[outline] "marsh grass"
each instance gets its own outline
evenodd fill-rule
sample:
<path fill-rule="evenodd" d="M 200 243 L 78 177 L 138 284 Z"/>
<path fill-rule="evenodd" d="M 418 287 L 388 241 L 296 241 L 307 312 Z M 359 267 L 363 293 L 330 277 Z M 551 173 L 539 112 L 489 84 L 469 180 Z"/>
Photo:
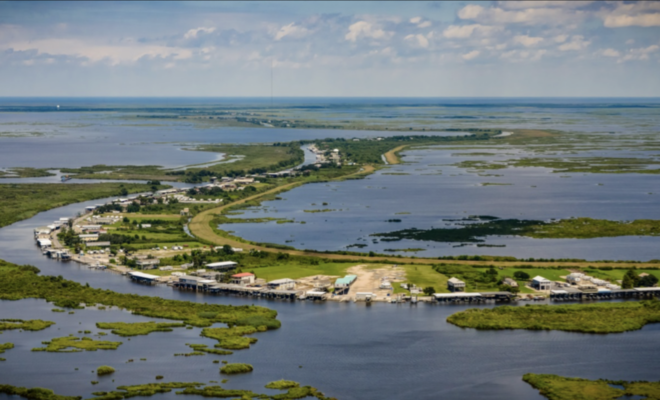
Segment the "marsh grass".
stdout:
<path fill-rule="evenodd" d="M 470 309 L 448 316 L 447 321 L 460 327 L 482 330 L 524 329 L 529 330 L 555 330 L 588 333 L 619 333 L 629 331 L 639 330 L 647 324 L 660 322 L 660 300 L 655 300 L 615 303 L 608 303 L 568 305 L 557 306 L 553 305 L 527 305 L 523 307 L 503 306 L 490 309 Z"/>
<path fill-rule="evenodd" d="M 116 350 L 123 342 L 100 341 L 94 340 L 88 337 L 84 337 L 80 338 L 72 336 L 65 337 L 55 338 L 50 341 L 41 342 L 46 345 L 46 347 L 40 348 L 33 348 L 32 351 L 60 352 L 60 353 L 71 352 L 106 350 Z"/>
<path fill-rule="evenodd" d="M 0 319 L 0 331 L 7 330 L 11 330 L 20 329 L 26 331 L 39 331 L 47 328 L 56 323 L 51 321 L 35 320 L 6 319 Z"/>
<path fill-rule="evenodd" d="M 660 382 L 653 382 L 639 381 L 635 382 L 606 380 L 602 379 L 597 380 L 563 377 L 555 375 L 545 374 L 534 374 L 528 373 L 523 376 L 523 380 L 535 388 L 539 390 L 539 393 L 550 400 L 580 400 L 584 399 L 597 400 L 605 400 L 624 399 L 630 397 L 637 396 L 648 399 L 656 399 L 660 398 Z M 612 386 L 614 385 L 623 387 L 623 389 Z"/>
<path fill-rule="evenodd" d="M 186 323 L 158 323 L 151 321 L 150 322 L 130 323 L 117 322 L 113 323 L 106 323 L 100 322 L 95 325 L 101 329 L 111 329 L 111 332 L 120 336 L 128 336 L 147 335 L 153 332 L 172 332 L 172 328 L 185 327 Z"/>
<path fill-rule="evenodd" d="M 220 368 L 220 373 L 225 374 L 233 374 L 248 373 L 253 371 L 253 367 L 249 364 L 239 363 L 230 363 L 232 364 L 227 364 Z"/>

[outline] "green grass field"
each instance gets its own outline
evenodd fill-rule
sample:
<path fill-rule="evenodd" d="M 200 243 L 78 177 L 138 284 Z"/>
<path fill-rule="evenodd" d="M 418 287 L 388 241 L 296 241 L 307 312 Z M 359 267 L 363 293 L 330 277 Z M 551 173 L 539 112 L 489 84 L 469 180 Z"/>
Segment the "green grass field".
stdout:
<path fill-rule="evenodd" d="M 301 265 L 297 263 L 295 264 L 282 264 L 274 266 L 260 267 L 256 268 L 246 267 L 242 268 L 247 271 L 254 271 L 257 277 L 269 281 L 284 278 L 296 279 L 316 275 L 321 275 L 342 276 L 346 275 L 346 270 L 356 264 L 352 263 L 319 263 L 319 265 Z"/>
<path fill-rule="evenodd" d="M 447 287 L 447 283 L 448 277 L 433 270 L 430 265 L 398 265 L 406 271 L 406 283 L 414 284 L 418 287 L 422 288 L 429 287 L 433 287 L 438 292 L 448 292 Z M 393 283 L 394 294 L 401 293 L 409 293 L 408 291 L 400 287 L 400 283 Z"/>

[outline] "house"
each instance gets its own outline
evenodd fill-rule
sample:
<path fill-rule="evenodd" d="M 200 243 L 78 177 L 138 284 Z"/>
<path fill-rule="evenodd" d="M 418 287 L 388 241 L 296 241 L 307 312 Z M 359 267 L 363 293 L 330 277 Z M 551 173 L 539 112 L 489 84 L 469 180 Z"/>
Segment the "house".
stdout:
<path fill-rule="evenodd" d="M 550 290 L 551 286 L 552 286 L 552 282 L 549 280 L 540 276 L 537 276 L 533 278 L 531 283 L 531 287 L 537 290 Z"/>
<path fill-rule="evenodd" d="M 508 277 L 501 282 L 505 285 L 507 285 L 511 287 L 518 287 L 518 283 L 514 280 Z"/>
<path fill-rule="evenodd" d="M 357 277 L 356 275 L 347 275 L 346 277 L 340 278 L 335 281 L 335 289 L 344 290 L 348 289 L 352 284 L 356 281 Z"/>
<path fill-rule="evenodd" d="M 136 264 L 138 268 L 143 269 L 153 269 L 157 268 L 160 263 L 160 260 L 156 258 L 152 259 L 142 259 L 136 260 Z"/>
<path fill-rule="evenodd" d="M 255 279 L 255 275 L 251 273 L 238 273 L 240 274 L 236 274 L 232 275 L 231 283 L 241 285 L 246 285 L 254 283 Z"/>
<path fill-rule="evenodd" d="M 231 270 L 236 268 L 237 267 L 237 263 L 233 261 L 224 261 L 222 262 L 218 262 L 206 264 L 205 267 L 209 269 L 220 270 Z"/>
<path fill-rule="evenodd" d="M 189 208 L 185 208 L 181 210 L 180 213 L 181 216 L 185 216 L 189 215 Z"/>
<path fill-rule="evenodd" d="M 283 290 L 295 290 L 295 281 L 291 279 L 287 278 L 282 278 L 284 279 L 273 280 L 275 281 L 268 282 L 268 286 L 270 289 Z"/>
<path fill-rule="evenodd" d="M 448 289 L 452 292 L 464 292 L 466 288 L 466 283 L 456 278 L 452 277 L 447 281 Z"/>

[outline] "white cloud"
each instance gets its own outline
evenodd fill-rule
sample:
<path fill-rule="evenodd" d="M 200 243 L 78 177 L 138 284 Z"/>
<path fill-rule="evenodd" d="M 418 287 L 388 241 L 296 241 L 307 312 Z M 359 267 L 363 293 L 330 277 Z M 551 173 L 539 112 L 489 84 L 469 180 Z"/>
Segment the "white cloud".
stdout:
<path fill-rule="evenodd" d="M 480 55 L 480 51 L 476 50 L 474 50 L 472 51 L 462 55 L 462 58 L 465 60 L 470 60 L 475 58 Z"/>
<path fill-rule="evenodd" d="M 471 25 L 461 25 L 463 26 L 452 25 L 446 28 L 443 32 L 443 36 L 447 38 L 468 38 L 477 33 L 483 35 L 487 35 L 491 34 L 496 31 L 501 30 L 501 28 L 499 27 L 486 26 L 478 24 L 473 24 Z"/>
<path fill-rule="evenodd" d="M 532 47 L 538 44 L 543 41 L 543 38 L 539 37 L 532 37 L 525 35 L 518 35 L 513 38 L 514 42 L 522 45 L 526 47 Z"/>
<path fill-rule="evenodd" d="M 418 24 L 418 28 L 426 28 L 431 26 L 433 24 L 429 21 L 425 21 Z"/>
<path fill-rule="evenodd" d="M 470 4 L 465 6 L 465 7 L 458 11 L 458 14 L 459 18 L 464 19 L 475 19 L 479 17 L 484 12 L 484 8 L 478 5 Z"/>
<path fill-rule="evenodd" d="M 648 1 L 642 1 L 631 3 L 618 3 L 616 8 L 612 10 L 603 10 L 600 14 L 603 19 L 605 27 L 614 28 L 633 26 L 647 27 L 660 26 L 660 2 Z"/>
<path fill-rule="evenodd" d="M 533 61 L 537 61 L 541 59 L 547 52 L 544 48 L 539 50 L 512 50 L 504 53 L 499 57 L 514 62 Z"/>
<path fill-rule="evenodd" d="M 274 39 L 278 41 L 285 37 L 290 36 L 290 37 L 299 38 L 303 37 L 309 34 L 310 32 L 309 30 L 300 26 L 296 26 L 294 22 L 284 26 L 275 34 Z"/>
<path fill-rule="evenodd" d="M 565 42 L 568 38 L 569 36 L 565 34 L 561 34 L 556 36 L 552 39 L 557 43 L 561 43 Z"/>
<path fill-rule="evenodd" d="M 528 1 L 499 1 L 497 4 L 503 8 L 512 9 L 546 8 L 579 8 L 594 2 L 592 1 L 566 1 L 550 0 L 552 1 L 535 0 L 531 1 L 527 0 Z"/>
<path fill-rule="evenodd" d="M 644 14 L 632 16 L 630 15 L 614 15 L 606 16 L 604 20 L 604 26 L 611 28 L 615 28 L 633 26 L 649 27 L 656 26 L 660 26 L 660 13 L 650 13 L 648 14 Z"/>
<path fill-rule="evenodd" d="M 614 49 L 610 48 L 606 49 L 601 53 L 605 56 L 610 57 L 618 57 L 620 56 L 620 52 Z"/>
<path fill-rule="evenodd" d="M 592 42 L 590 41 L 584 40 L 584 37 L 580 35 L 576 35 L 571 38 L 571 41 L 563 44 L 558 47 L 560 51 L 577 51 L 585 49 Z"/>
<path fill-rule="evenodd" d="M 111 65 L 126 64 L 133 63 L 143 58 L 170 58 L 176 60 L 181 60 L 191 58 L 193 54 L 192 50 L 183 48 L 161 46 L 157 45 L 144 45 L 136 43 L 130 43 L 123 45 L 107 45 L 82 41 L 77 39 L 45 39 L 26 42 L 16 42 L 2 46 L 17 51 L 35 50 L 40 54 L 64 55 L 84 58 L 93 63 L 103 61 L 108 61 Z"/>
<path fill-rule="evenodd" d="M 428 39 L 423 35 L 419 34 L 415 35 L 409 34 L 411 35 L 408 35 L 403 39 L 413 41 L 420 47 L 427 48 L 429 44 L 429 43 Z"/>
<path fill-rule="evenodd" d="M 198 28 L 190 29 L 189 31 L 184 34 L 184 39 L 187 39 L 196 38 L 197 36 L 200 32 L 205 33 L 211 33 L 215 31 L 217 29 L 214 27 L 208 28 L 204 27 L 200 27 Z"/>
<path fill-rule="evenodd" d="M 345 35 L 345 39 L 349 41 L 355 42 L 359 37 L 363 37 L 377 39 L 386 39 L 392 36 L 394 34 L 391 32 L 387 32 L 371 23 L 366 21 L 359 21 L 349 26 L 349 32 Z"/>
<path fill-rule="evenodd" d="M 421 22 L 422 20 L 422 18 L 418 16 L 419 17 L 414 17 L 409 20 L 410 23 L 417 24 Z"/>
<path fill-rule="evenodd" d="M 457 12 L 460 19 L 474 20 L 482 23 L 495 24 L 505 24 L 518 23 L 530 25 L 565 25 L 576 21 L 580 21 L 587 15 L 584 11 L 572 9 L 556 8 L 530 8 L 510 10 L 497 7 L 484 8 L 478 5 L 469 4 Z"/>
<path fill-rule="evenodd" d="M 618 62 L 622 62 L 634 60 L 649 60 L 649 54 L 658 51 L 660 48 L 660 46 L 656 45 L 652 45 L 645 48 L 630 49 L 623 57 L 618 60 Z"/>

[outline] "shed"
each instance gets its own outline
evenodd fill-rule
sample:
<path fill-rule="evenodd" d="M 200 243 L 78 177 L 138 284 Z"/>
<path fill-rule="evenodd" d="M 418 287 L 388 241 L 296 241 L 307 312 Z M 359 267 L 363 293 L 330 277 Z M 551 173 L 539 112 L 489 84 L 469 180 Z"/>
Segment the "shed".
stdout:
<path fill-rule="evenodd" d="M 357 277 L 356 275 L 346 275 L 345 277 L 339 278 L 335 281 L 335 288 L 347 288 L 349 287 L 356 281 Z"/>
<path fill-rule="evenodd" d="M 283 278 L 283 279 L 274 280 L 270 282 L 268 282 L 268 287 L 272 289 L 285 290 L 294 290 L 295 288 L 295 281 L 291 279 L 287 278 Z"/>

